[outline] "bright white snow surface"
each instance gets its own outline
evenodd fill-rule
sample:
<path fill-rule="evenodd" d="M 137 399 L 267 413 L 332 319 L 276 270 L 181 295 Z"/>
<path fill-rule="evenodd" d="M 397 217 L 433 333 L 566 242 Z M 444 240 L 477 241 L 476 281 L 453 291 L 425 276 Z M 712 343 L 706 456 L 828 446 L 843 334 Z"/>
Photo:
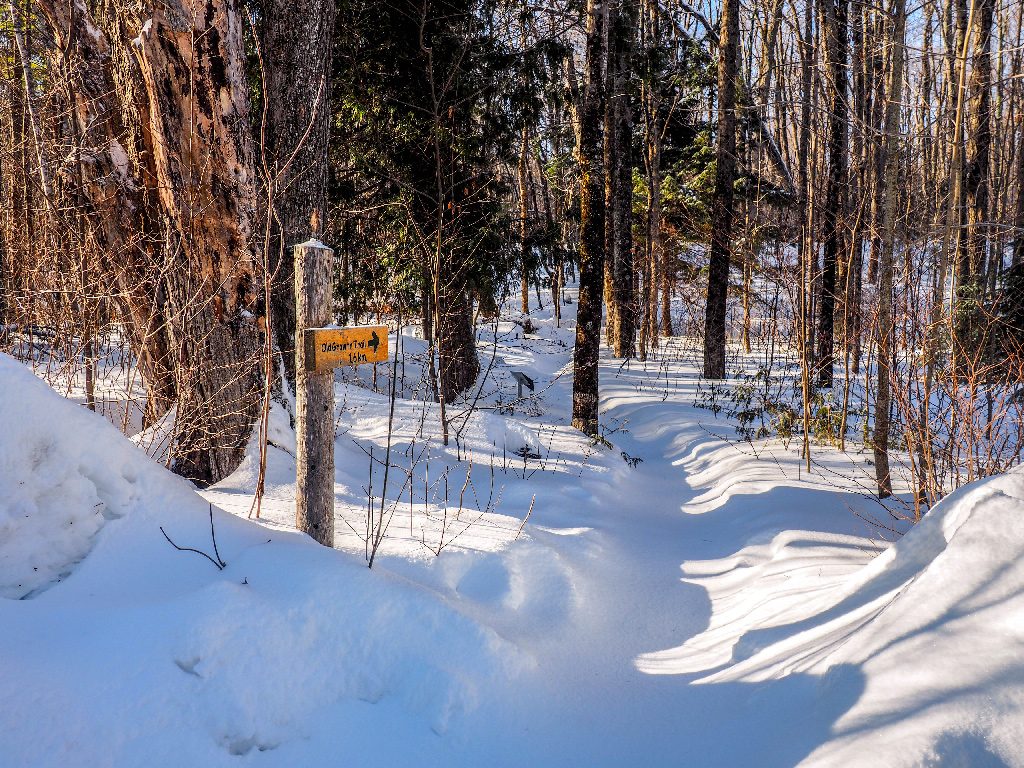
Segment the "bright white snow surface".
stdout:
<path fill-rule="evenodd" d="M 56 394 L 10 357 L 0 361 L 0 768 L 28 766 L 827 766 L 1024 766 L 1024 474 L 1017 472 L 976 483 L 950 496 L 896 544 L 888 546 L 872 521 L 894 522 L 873 498 L 866 455 L 816 448 L 812 472 L 802 471 L 796 442 L 735 443 L 731 423 L 693 405 L 698 381 L 692 345 L 677 341 L 657 360 L 624 368 L 610 358 L 602 366 L 602 417 L 612 449 L 595 445 L 568 427 L 572 327 L 555 328 L 548 312 L 536 312 L 539 333 L 527 339 L 509 322 L 481 331 L 488 382 L 456 445 L 441 446 L 435 406 L 401 398 L 396 405 L 383 543 L 372 571 L 365 568 L 370 450 L 379 463 L 386 451 L 388 399 L 338 373 L 336 487 L 338 551 L 325 550 L 293 531 L 294 440 L 282 410 L 272 413 L 265 497 L 259 522 L 248 520 L 259 462 L 256 447 L 236 474 L 201 495 L 149 459 L 105 419 Z M 517 397 L 512 370 L 523 370 L 538 382 L 535 395 L 500 411 Z M 422 343 L 403 335 L 412 390 Z M 380 519 L 383 474 L 378 463 L 373 479 L 373 519 Z M 176 543 L 221 558 L 227 567 L 169 545 L 160 527 Z"/>

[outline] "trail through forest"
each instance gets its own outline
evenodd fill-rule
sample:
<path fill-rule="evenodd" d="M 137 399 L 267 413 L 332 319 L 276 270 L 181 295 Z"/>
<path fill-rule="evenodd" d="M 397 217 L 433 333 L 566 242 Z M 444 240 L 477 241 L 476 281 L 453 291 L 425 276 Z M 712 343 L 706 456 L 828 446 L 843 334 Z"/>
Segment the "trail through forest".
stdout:
<path fill-rule="evenodd" d="M 437 763 L 468 758 L 508 765 L 738 764 L 793 765 L 827 737 L 834 722 L 855 700 L 864 683 L 852 669 L 837 695 L 825 697 L 821 677 L 798 674 L 763 684 L 692 685 L 702 673 L 725 667 L 732 657 L 728 640 L 710 668 L 690 661 L 696 652 L 686 643 L 708 628 L 714 610 L 706 588 L 683 579 L 692 564 L 710 560 L 712 568 L 756 582 L 759 571 L 794 572 L 814 568 L 819 580 L 801 589 L 818 590 L 863 565 L 886 544 L 872 520 L 897 524 L 871 495 L 871 469 L 863 456 L 817 450 L 811 474 L 800 468 L 799 441 L 737 442 L 731 420 L 697 405 L 700 378 L 695 349 L 684 340 L 667 342 L 659 359 L 626 365 L 606 355 L 600 368 L 606 445 L 593 444 L 566 425 L 572 380 L 562 374 L 570 362 L 572 326 L 557 329 L 549 313 L 534 309 L 529 339 L 513 323 L 500 324 L 492 372 L 498 387 L 484 398 L 491 406 L 514 391 L 509 372 L 520 369 L 535 379 L 539 394 L 508 415 L 485 414 L 464 431 L 464 448 L 495 462 L 498 438 L 525 440 L 540 453 L 544 469 L 536 473 L 538 460 L 512 459 L 501 476 L 503 501 L 495 514 L 449 532 L 461 534 L 437 557 L 426 549 L 439 532 L 440 510 L 407 515 L 399 502 L 383 547 L 382 566 L 428 586 L 523 651 L 527 663 L 507 684 L 481 687 L 479 708 L 441 742 L 427 741 L 425 753 L 441 750 Z M 345 385 L 338 399 L 356 407 L 352 425 L 337 442 L 339 491 L 338 529 L 347 548 L 358 553 L 365 548 L 356 531 L 365 517 L 367 455 L 353 447 L 353 432 L 383 448 L 386 399 Z M 284 481 L 270 489 L 264 516 L 286 526 L 292 513 L 291 462 L 272 462 L 269 474 Z M 374 732 L 355 725 L 347 737 L 368 740 L 359 751 L 384 766 L 408 758 L 409 743 L 373 744 Z M 248 494 L 233 502 L 226 489 L 249 491 L 253 476 L 244 470 L 205 495 L 225 508 L 248 509 Z M 412 444 L 422 404 L 397 403 L 395 444 Z M 439 449 L 432 461 L 452 469 L 451 504 L 470 467 L 454 449 Z M 522 536 L 515 537 L 532 498 L 537 502 Z M 775 598 L 754 591 L 749 608 Z M 772 543 L 787 530 L 791 538 L 778 547 Z"/>
<path fill-rule="evenodd" d="M 895 543 L 898 522 L 873 496 L 866 454 L 816 446 L 809 474 L 794 440 L 736 440 L 734 420 L 709 408 L 708 381 L 699 379 L 695 345 L 676 339 L 649 363 L 601 361 L 603 440 L 589 440 L 569 426 L 568 328 L 535 309 L 529 335 L 513 315 L 481 331 L 483 348 L 497 342 L 479 403 L 448 447 L 440 444 L 434 404 L 416 400 L 418 340 L 404 335 L 407 381 L 400 382 L 387 458 L 389 397 L 340 374 L 337 383 L 336 504 L 337 553 L 293 531 L 294 463 L 282 410 L 273 418 L 261 521 L 248 521 L 259 460 L 256 440 L 237 473 L 200 494 L 137 451 L 104 418 L 62 398 L 15 361 L 0 357 L 0 378 L 13 397 L 0 402 L 2 433 L 17 446 L 0 465 L 10 547 L 0 542 L 0 588 L 9 599 L 0 603 L 0 728 L 6 735 L 0 765 L 332 765 L 344 758 L 362 766 L 429 765 L 566 766 L 1017 765 L 1024 737 L 1020 655 L 1024 601 L 1023 529 L 1024 476 L 1015 471 L 958 490 Z M 512 371 L 526 372 L 536 391 L 519 401 Z M 373 540 L 381 542 L 373 569 L 365 568 Z M 134 438 L 158 451 L 158 434 Z M 392 478 L 384 491 L 381 468 L 390 461 Z"/>

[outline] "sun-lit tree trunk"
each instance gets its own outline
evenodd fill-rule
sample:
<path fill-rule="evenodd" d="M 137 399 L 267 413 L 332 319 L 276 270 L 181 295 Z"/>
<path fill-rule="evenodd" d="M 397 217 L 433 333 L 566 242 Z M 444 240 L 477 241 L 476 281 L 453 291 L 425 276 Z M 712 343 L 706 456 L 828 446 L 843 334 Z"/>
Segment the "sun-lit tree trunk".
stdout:
<path fill-rule="evenodd" d="M 614 89 L 609 97 L 615 122 L 612 163 L 608 170 L 614 180 L 613 188 L 614 202 L 612 209 L 613 235 L 613 289 L 614 317 L 613 350 L 616 357 L 629 358 L 635 356 L 636 323 L 635 292 L 634 287 L 635 277 L 632 230 L 632 201 L 633 197 L 632 154 L 633 118 L 631 104 L 631 84 L 636 40 L 637 10 L 635 0 L 619 0 L 619 8 L 614 26 L 608 30 L 615 49 L 609 52 L 609 67 L 614 66 Z"/>
<path fill-rule="evenodd" d="M 58 46 L 78 56 L 75 114 L 81 133 L 96 137 L 81 159 L 93 228 L 103 240 L 106 258 L 101 265 L 106 281 L 120 286 L 131 336 L 142 346 L 139 357 L 143 373 L 172 378 L 176 411 L 172 465 L 177 472 L 200 483 L 215 482 L 233 471 L 240 461 L 256 415 L 260 377 L 258 330 L 250 308 L 253 304 L 251 236 L 255 194 L 241 20 L 233 2 L 170 2 L 158 7 L 135 45 L 145 94 L 146 136 L 151 159 L 156 203 L 169 224 L 169 248 L 154 248 L 143 241 L 143 181 L 134 177 L 121 138 L 120 111 L 112 70 L 110 45 L 81 0 L 64 3 L 39 0 Z"/>
<path fill-rule="evenodd" d="M 574 363 L 572 426 L 588 434 L 596 434 L 598 429 L 598 372 L 605 248 L 605 220 L 602 122 L 604 111 L 604 83 L 603 64 L 608 55 L 605 34 L 605 11 L 601 0 L 587 0 L 586 70 L 580 110 L 580 137 L 577 149 L 577 158 L 580 170 L 579 287 Z"/>
<path fill-rule="evenodd" d="M 621 0 L 604 0 L 604 66 L 603 137 L 604 233 L 603 299 L 606 313 L 605 322 L 605 344 L 610 348 L 614 347 L 617 323 L 616 314 L 618 307 L 615 297 L 615 212 L 618 199 L 615 193 L 616 187 L 615 160 L 618 123 L 616 109 L 619 103 L 615 96 L 615 82 L 614 31 L 617 25 Z"/>

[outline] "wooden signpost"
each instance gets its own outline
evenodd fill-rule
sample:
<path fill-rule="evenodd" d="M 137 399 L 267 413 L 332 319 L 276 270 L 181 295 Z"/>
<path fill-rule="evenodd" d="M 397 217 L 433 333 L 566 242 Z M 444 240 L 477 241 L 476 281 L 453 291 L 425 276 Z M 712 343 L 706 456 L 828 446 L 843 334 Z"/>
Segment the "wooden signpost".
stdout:
<path fill-rule="evenodd" d="M 312 240 L 294 247 L 296 306 L 296 435 L 297 443 L 296 528 L 325 546 L 334 547 L 334 367 L 381 362 L 388 358 L 388 332 L 386 326 L 367 326 L 344 328 L 332 326 L 332 295 L 334 251 L 318 241 Z"/>

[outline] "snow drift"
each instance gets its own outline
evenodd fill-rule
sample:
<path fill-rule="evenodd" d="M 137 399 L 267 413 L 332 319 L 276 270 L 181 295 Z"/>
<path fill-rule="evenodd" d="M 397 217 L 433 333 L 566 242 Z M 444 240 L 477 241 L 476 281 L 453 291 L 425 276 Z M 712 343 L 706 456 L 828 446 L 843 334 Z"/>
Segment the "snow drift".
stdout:
<path fill-rule="evenodd" d="M 151 461 L 102 418 L 60 397 L 11 358 L 0 359 L 0 568 L 0 682 L 0 766 L 126 765 L 235 765 L 239 755 L 273 754 L 274 764 L 304 764 L 311 750 L 325 763 L 332 740 L 351 738 L 369 707 L 385 713 L 390 723 L 429 739 L 475 706 L 482 681 L 498 681 L 518 668 L 519 656 L 508 644 L 452 608 L 436 594 L 287 531 L 272 530 L 210 508 L 187 483 Z M 224 570 L 198 555 L 173 549 L 159 529 L 179 544 L 214 554 L 210 514 Z M 416 749 L 414 737 L 401 748 Z"/>
<path fill-rule="evenodd" d="M 1024 765 L 1024 467 L 959 489 L 939 503 L 914 529 L 859 570 L 830 572 L 836 547 L 787 530 L 769 544 L 750 547 L 729 560 L 686 564 L 688 580 L 707 586 L 714 607 L 710 627 L 678 648 L 646 655 L 638 660 L 639 669 L 655 674 L 703 672 L 698 684 L 770 683 L 806 673 L 821 678 L 821 706 L 833 699 L 855 702 L 832 727 L 831 737 L 809 755 L 806 765 L 936 765 L 993 766 Z"/>

